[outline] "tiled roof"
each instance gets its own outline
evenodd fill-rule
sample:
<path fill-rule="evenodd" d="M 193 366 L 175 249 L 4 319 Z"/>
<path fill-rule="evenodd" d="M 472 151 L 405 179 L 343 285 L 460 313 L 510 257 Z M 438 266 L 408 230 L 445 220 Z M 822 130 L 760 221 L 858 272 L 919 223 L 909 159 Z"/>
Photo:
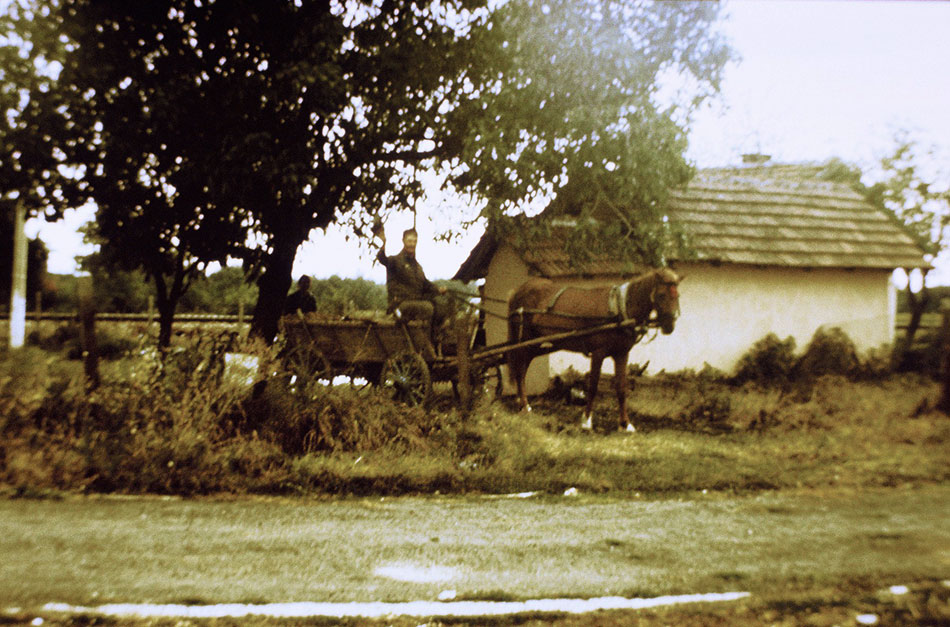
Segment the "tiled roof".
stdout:
<path fill-rule="evenodd" d="M 671 192 L 668 214 L 671 222 L 681 227 L 699 260 L 718 263 L 809 268 L 868 268 L 881 269 L 927 267 L 922 251 L 908 234 L 887 214 L 867 202 L 846 184 L 819 179 L 820 166 L 772 165 L 750 167 L 701 170 L 684 190 Z M 579 275 L 614 275 L 632 272 L 634 268 L 610 258 L 609 254 L 597 255 L 579 268 L 571 264 L 563 246 L 563 238 L 556 236 L 519 252 L 526 263 L 538 275 L 552 277 Z M 455 276 L 463 281 L 483 276 L 498 243 L 486 234 Z"/>
<path fill-rule="evenodd" d="M 671 193 L 669 217 L 687 233 L 699 259 L 727 263 L 800 267 L 889 268 L 926 266 L 921 250 L 910 236 L 887 214 L 871 205 L 847 185 L 818 179 L 819 167 L 797 166 L 763 166 L 750 168 L 702 170 L 685 189 Z"/>

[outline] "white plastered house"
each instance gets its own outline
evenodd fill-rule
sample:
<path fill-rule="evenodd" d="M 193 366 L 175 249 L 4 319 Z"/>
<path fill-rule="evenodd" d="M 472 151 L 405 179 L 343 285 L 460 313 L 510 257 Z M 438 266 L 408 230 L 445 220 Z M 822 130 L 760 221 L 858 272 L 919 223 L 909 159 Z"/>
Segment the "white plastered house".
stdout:
<path fill-rule="evenodd" d="M 630 363 L 649 364 L 649 372 L 701 369 L 707 364 L 729 373 L 755 342 L 772 332 L 783 339 L 791 335 L 802 350 L 820 327 L 841 327 L 862 351 L 893 343 L 897 296 L 891 278 L 895 268 L 928 268 L 923 252 L 890 216 L 867 202 L 847 185 L 820 179 L 821 166 L 773 165 L 700 171 L 685 189 L 671 193 L 668 218 L 684 230 L 695 253 L 695 259 L 671 264 L 685 278 L 680 287 L 681 316 L 672 335 L 659 335 L 632 348 Z M 570 285 L 601 285 L 621 282 L 626 276 L 621 263 L 604 257 L 578 268 L 571 265 L 561 243 L 554 239 L 528 250 L 485 234 L 454 277 L 464 281 L 484 279 L 486 341 L 490 345 L 506 342 L 505 302 L 515 288 L 530 277 L 541 276 Z M 545 391 L 552 376 L 570 367 L 586 373 L 589 363 L 584 355 L 562 352 L 535 359 L 527 378 L 530 393 Z"/>

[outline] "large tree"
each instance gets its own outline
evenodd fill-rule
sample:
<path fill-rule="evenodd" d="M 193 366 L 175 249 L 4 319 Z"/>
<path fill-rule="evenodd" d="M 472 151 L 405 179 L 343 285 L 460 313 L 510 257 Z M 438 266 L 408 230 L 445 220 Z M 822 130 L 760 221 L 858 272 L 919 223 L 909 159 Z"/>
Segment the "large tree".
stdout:
<path fill-rule="evenodd" d="M 686 183 L 693 171 L 684 159 L 689 121 L 695 108 L 719 89 L 721 73 L 731 54 L 712 29 L 720 8 L 716 3 L 666 2 L 617 2 L 556 0 L 511 2 L 492 15 L 489 27 L 478 32 L 478 50 L 484 52 L 475 65 L 479 95 L 461 104 L 453 116 L 476 119 L 466 138 L 455 181 L 490 201 L 482 215 L 493 225 L 509 224 L 524 230 L 527 221 L 496 221 L 500 213 L 516 213 L 524 198 L 555 196 L 548 213 L 574 217 L 568 248 L 574 258 L 608 246 L 616 256 L 640 263 L 662 264 L 673 242 L 663 213 L 668 190 Z"/>
<path fill-rule="evenodd" d="M 950 183 L 932 167 L 940 162 L 932 150 L 923 152 L 917 142 L 912 139 L 906 131 L 899 131 L 895 137 L 892 150 L 880 159 L 880 170 L 864 173 L 857 167 L 836 159 L 830 160 L 822 173 L 825 178 L 848 184 L 871 203 L 885 211 L 915 240 L 925 254 L 925 260 L 932 262 L 945 251 L 950 243 Z M 923 268 L 923 280 L 919 286 L 908 280 L 904 293 L 911 316 L 902 339 L 904 348 L 910 347 L 919 328 L 923 314 L 930 305 L 931 294 L 925 280 L 930 269 Z"/>
<path fill-rule="evenodd" d="M 490 220 L 519 211 L 525 199 L 559 193 L 561 203 L 610 211 L 616 219 L 585 230 L 596 236 L 624 236 L 620 252 L 650 260 L 661 257 L 664 193 L 690 175 L 683 153 L 690 108 L 715 90 L 728 52 L 711 28 L 719 7 L 712 3 L 653 3 L 594 0 L 513 0 L 489 11 L 484 0 L 275 0 L 271 2 L 182 0 L 43 0 L 70 44 L 58 85 L 46 110 L 66 119 L 64 127 L 86 133 L 63 148 L 84 169 L 90 193 L 100 206 L 98 233 L 117 255 L 145 268 L 144 258 L 163 252 L 167 271 L 227 256 L 240 258 L 260 289 L 252 329 L 267 338 L 274 336 L 297 249 L 314 230 L 348 217 L 359 231 L 375 215 L 410 203 L 421 194 L 418 172 L 437 169 L 457 192 L 471 194 Z M 686 101 L 663 95 L 682 83 L 690 86 Z"/>
<path fill-rule="evenodd" d="M 0 218 L 11 222 L 15 204 L 21 202 L 29 215 L 57 219 L 72 203 L 78 182 L 73 173 L 63 170 L 67 156 L 57 147 L 76 139 L 76 129 L 67 125 L 65 118 L 56 111 L 44 107 L 41 99 L 55 89 L 60 60 L 65 54 L 65 45 L 54 25 L 40 14 L 32 3 L 14 0 L 0 16 L 0 110 L 3 114 L 0 118 Z"/>
<path fill-rule="evenodd" d="M 892 152 L 881 159 L 881 180 L 869 189 L 874 198 L 894 215 L 894 216 L 916 240 L 931 261 L 947 250 L 950 239 L 950 181 L 940 173 L 927 168 L 940 161 L 932 149 L 928 152 L 904 130 L 896 135 Z M 911 315 L 906 331 L 905 346 L 910 347 L 919 328 L 922 316 L 930 301 L 930 293 L 926 284 L 926 268 L 919 290 L 909 281 L 905 291 Z"/>

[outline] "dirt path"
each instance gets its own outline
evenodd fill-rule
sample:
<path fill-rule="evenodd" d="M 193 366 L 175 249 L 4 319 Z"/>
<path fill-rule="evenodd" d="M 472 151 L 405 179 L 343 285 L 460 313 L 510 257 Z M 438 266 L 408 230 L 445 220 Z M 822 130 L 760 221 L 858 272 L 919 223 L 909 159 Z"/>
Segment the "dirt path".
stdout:
<path fill-rule="evenodd" d="M 108 602 L 219 603 L 329 602 L 433 600 L 451 593 L 458 599 L 522 599 L 556 597 L 639 596 L 734 591 L 776 595 L 784 588 L 860 579 L 891 585 L 922 579 L 950 579 L 950 485 L 916 489 L 821 493 L 774 493 L 743 497 L 712 495 L 656 500 L 618 500 L 590 497 L 356 499 L 327 502 L 269 499 L 227 501 L 142 498 L 83 498 L 0 501 L 0 608 L 37 608 L 51 601 L 90 606 Z"/>

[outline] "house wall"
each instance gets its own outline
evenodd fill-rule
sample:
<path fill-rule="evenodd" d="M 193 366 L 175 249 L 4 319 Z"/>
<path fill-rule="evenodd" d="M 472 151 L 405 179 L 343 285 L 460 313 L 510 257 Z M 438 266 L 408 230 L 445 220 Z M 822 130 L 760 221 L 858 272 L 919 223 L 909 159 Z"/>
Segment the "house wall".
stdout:
<path fill-rule="evenodd" d="M 701 369 L 706 364 L 731 373 L 738 360 L 756 342 L 772 331 L 782 339 L 793 336 L 799 352 L 803 351 L 819 327 L 841 327 L 862 351 L 894 342 L 896 293 L 887 270 L 810 270 L 783 268 L 753 268 L 738 266 L 693 265 L 678 265 L 678 270 L 685 278 L 680 286 L 681 315 L 672 335 L 655 334 L 654 340 L 636 345 L 630 355 L 630 363 L 649 363 L 649 372 Z M 560 353 L 551 356 L 551 373 L 561 372 L 569 366 L 581 371 L 587 371 L 587 359 L 580 355 Z M 613 367 L 608 359 L 603 370 Z"/>
<path fill-rule="evenodd" d="M 516 289 L 529 278 L 528 268 L 514 249 L 507 245 L 501 245 L 489 264 L 484 287 L 486 299 L 484 305 L 488 313 L 485 320 L 486 342 L 490 346 L 507 342 L 507 301 Z M 548 388 L 550 376 L 549 356 L 542 356 L 533 360 L 526 377 L 526 387 L 529 394 L 540 394 Z M 508 380 L 506 367 L 502 367 L 505 393 L 514 393 L 514 388 Z"/>
<path fill-rule="evenodd" d="M 650 332 L 653 339 L 634 346 L 629 363 L 649 363 L 649 372 L 701 369 L 706 363 L 723 371 L 732 372 L 738 360 L 756 342 L 771 332 L 783 339 L 793 336 L 799 351 L 803 351 L 819 326 L 841 327 L 862 351 L 893 343 L 896 306 L 896 292 L 890 280 L 891 272 L 884 270 L 815 270 L 681 264 L 677 269 L 685 278 L 680 286 L 681 314 L 674 332 L 668 336 Z M 517 287 L 529 277 L 528 268 L 512 248 L 502 245 L 492 260 L 486 277 L 485 296 L 505 302 Z M 589 370 L 589 358 L 576 353 L 558 352 L 534 360 L 528 374 L 528 394 L 538 394 L 547 389 L 550 377 L 571 367 L 580 372 Z M 486 338 L 489 345 L 507 341 L 506 305 L 501 302 L 487 302 L 486 307 L 494 314 L 486 317 Z M 619 282 L 608 278 L 597 280 L 571 279 L 562 282 L 580 286 Z M 604 372 L 613 373 L 613 363 L 608 359 L 604 365 Z M 513 391 L 506 380 L 506 391 Z"/>

